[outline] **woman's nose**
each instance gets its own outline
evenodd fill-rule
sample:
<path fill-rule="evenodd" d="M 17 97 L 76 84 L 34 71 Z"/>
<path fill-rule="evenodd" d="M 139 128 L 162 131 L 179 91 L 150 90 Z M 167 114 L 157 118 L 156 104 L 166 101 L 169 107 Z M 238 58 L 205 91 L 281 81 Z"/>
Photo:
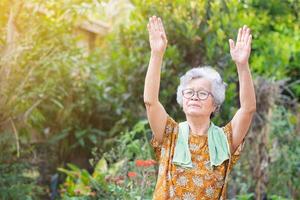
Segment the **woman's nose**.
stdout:
<path fill-rule="evenodd" d="M 196 94 L 194 94 L 191 98 L 190 100 L 199 101 L 201 99 L 198 98 Z"/>

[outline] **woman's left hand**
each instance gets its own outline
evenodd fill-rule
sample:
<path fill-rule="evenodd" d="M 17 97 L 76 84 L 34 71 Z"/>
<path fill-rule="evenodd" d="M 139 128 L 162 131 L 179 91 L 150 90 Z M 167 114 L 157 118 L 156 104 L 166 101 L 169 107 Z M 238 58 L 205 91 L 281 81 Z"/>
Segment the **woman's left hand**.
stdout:
<path fill-rule="evenodd" d="M 249 55 L 250 57 L 251 47 L 252 35 L 250 34 L 250 30 L 245 24 L 244 27 L 239 29 L 239 30 L 236 43 L 231 39 L 229 39 L 230 51 L 231 56 L 233 61 L 239 66 L 240 65 L 244 65 L 248 63 Z"/>

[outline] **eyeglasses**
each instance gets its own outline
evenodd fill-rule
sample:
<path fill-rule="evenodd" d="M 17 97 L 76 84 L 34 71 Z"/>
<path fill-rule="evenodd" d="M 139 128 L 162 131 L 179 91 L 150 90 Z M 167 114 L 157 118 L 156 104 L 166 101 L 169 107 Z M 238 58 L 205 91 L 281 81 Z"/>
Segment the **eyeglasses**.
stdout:
<path fill-rule="evenodd" d="M 204 90 L 195 91 L 192 89 L 184 89 L 182 92 L 182 94 L 185 98 L 190 99 L 195 95 L 196 92 L 198 99 L 202 100 L 206 100 L 210 94 L 213 97 L 212 93 Z"/>

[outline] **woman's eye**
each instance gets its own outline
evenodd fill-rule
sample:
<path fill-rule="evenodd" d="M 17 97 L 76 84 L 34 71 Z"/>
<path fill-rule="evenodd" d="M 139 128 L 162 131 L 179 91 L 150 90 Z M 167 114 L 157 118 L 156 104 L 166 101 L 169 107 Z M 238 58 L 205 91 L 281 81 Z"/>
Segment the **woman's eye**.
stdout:
<path fill-rule="evenodd" d="M 199 95 L 199 97 L 205 97 L 209 94 L 205 92 L 204 92 L 200 92 Z"/>

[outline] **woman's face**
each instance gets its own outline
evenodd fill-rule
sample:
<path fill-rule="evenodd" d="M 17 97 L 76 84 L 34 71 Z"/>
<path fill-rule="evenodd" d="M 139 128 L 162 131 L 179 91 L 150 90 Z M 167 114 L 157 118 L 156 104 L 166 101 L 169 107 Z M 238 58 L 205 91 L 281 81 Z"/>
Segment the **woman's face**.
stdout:
<path fill-rule="evenodd" d="M 191 116 L 196 117 L 205 116 L 210 117 L 211 113 L 215 111 L 216 108 L 213 97 L 211 93 L 211 83 L 208 79 L 204 78 L 198 78 L 196 79 L 192 79 L 187 85 L 184 89 L 185 95 L 183 95 L 183 110 L 185 114 Z M 198 91 L 198 96 L 197 94 Z"/>

